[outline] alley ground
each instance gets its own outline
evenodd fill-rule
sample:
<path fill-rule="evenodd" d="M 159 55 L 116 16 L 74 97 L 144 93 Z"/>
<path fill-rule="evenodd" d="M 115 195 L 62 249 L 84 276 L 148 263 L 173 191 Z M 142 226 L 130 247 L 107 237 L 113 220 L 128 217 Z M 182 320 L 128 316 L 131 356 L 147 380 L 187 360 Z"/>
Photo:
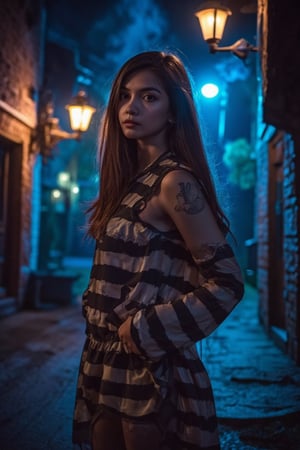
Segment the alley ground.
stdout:
<path fill-rule="evenodd" d="M 27 310 L 0 320 L 0 406 L 0 450 L 71 450 L 71 423 L 78 364 L 84 337 L 84 323 L 81 316 L 80 305 L 78 299 L 68 307 L 44 307 L 39 311 Z M 257 319 L 257 292 L 248 285 L 244 299 L 227 320 L 199 348 L 212 380 L 220 426 L 222 450 L 251 449 L 300 450 L 300 369 L 266 336 Z"/>

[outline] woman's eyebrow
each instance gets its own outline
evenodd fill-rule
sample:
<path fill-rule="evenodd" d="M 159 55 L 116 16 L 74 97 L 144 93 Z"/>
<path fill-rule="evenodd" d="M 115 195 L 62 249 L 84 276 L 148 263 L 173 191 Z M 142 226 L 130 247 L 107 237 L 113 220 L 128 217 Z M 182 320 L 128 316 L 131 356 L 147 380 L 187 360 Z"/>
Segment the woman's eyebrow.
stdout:
<path fill-rule="evenodd" d="M 159 88 L 151 86 L 148 86 L 144 87 L 140 89 L 137 89 L 141 92 L 150 91 L 155 91 L 159 93 L 161 93 L 161 90 Z M 120 88 L 122 89 L 120 90 L 130 91 L 130 89 L 129 89 L 125 86 L 124 86 Z"/>
<path fill-rule="evenodd" d="M 155 91 L 159 93 L 161 93 L 161 90 L 156 87 L 150 86 L 149 87 L 145 87 L 140 90 L 143 91 Z"/>

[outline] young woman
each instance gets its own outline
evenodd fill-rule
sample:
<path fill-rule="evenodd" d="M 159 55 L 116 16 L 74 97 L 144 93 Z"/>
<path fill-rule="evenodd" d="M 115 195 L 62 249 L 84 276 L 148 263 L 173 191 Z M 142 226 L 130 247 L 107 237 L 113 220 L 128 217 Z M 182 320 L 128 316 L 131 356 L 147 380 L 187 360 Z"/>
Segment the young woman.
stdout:
<path fill-rule="evenodd" d="M 74 419 L 73 443 L 90 443 L 93 450 L 218 450 L 219 442 L 213 396 L 209 380 L 194 344 L 205 338 L 223 321 L 243 296 L 243 283 L 240 269 L 226 238 L 229 231 L 229 223 L 219 205 L 203 148 L 189 77 L 180 59 L 173 54 L 152 51 L 136 55 L 123 65 L 114 82 L 103 122 L 100 146 L 100 192 L 90 211 L 89 232 L 97 240 L 89 286 L 83 296 L 83 313 L 86 320 L 86 341 L 81 359 Z"/>

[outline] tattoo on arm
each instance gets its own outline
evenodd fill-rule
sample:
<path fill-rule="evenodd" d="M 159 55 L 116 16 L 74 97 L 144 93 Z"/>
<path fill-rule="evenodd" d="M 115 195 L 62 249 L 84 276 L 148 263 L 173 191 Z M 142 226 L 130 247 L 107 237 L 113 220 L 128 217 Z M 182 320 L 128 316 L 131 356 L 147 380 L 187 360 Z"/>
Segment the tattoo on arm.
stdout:
<path fill-rule="evenodd" d="M 185 182 L 179 182 L 179 192 L 176 196 L 177 202 L 175 206 L 175 211 L 183 211 L 190 215 L 196 214 L 202 211 L 205 207 L 205 202 L 200 187 L 195 183 Z"/>

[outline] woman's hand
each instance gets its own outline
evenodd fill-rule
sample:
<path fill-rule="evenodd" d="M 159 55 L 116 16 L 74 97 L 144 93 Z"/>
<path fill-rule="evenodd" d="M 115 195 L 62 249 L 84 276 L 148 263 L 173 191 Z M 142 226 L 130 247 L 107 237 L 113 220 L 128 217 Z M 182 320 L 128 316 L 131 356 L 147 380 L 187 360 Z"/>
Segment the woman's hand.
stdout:
<path fill-rule="evenodd" d="M 139 355 L 141 354 L 134 342 L 131 335 L 131 328 L 132 316 L 129 316 L 122 324 L 119 328 L 118 330 L 118 334 L 126 352 L 127 353 L 134 353 Z"/>

